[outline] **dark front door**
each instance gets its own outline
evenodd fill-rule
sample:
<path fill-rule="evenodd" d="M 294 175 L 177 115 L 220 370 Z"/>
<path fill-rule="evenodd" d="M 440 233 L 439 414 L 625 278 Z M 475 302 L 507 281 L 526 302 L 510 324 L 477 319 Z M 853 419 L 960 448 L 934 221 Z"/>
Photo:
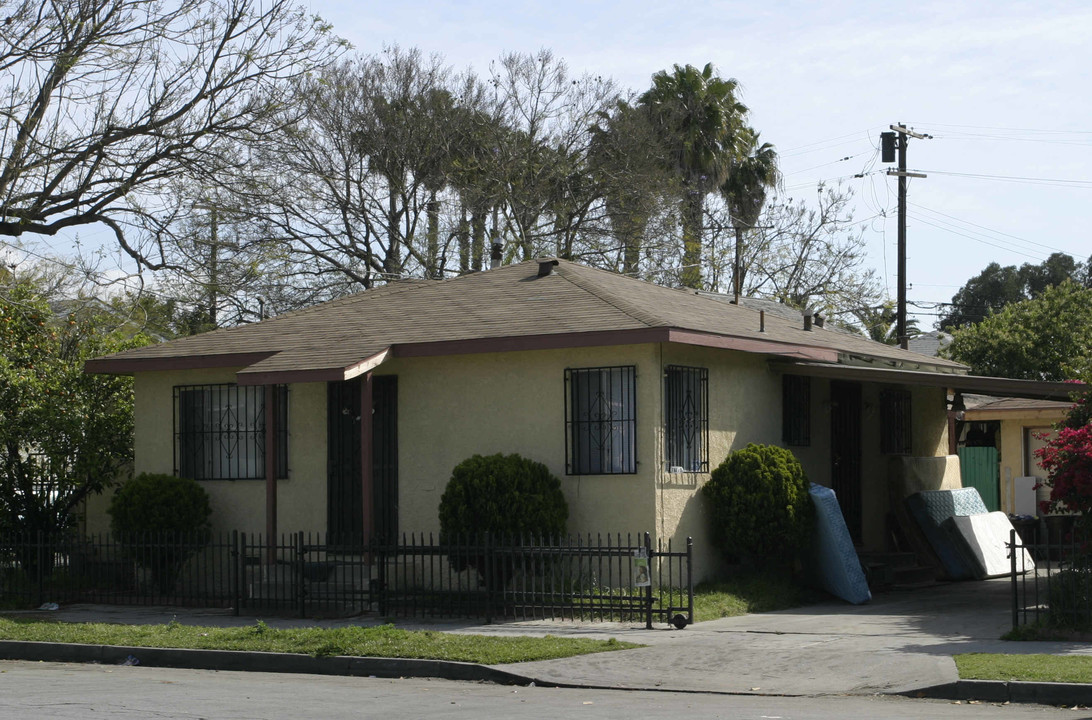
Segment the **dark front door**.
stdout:
<path fill-rule="evenodd" d="M 373 376 L 373 481 L 375 517 L 372 526 L 377 539 L 394 540 L 397 534 L 398 502 L 397 384 L 397 376 Z"/>
<path fill-rule="evenodd" d="M 331 544 L 343 546 L 358 546 L 364 543 L 363 482 L 361 467 L 361 378 L 328 383 L 328 530 Z M 372 382 L 372 500 L 373 516 L 368 524 L 376 536 L 392 538 L 397 531 L 397 376 L 375 376 Z"/>
<path fill-rule="evenodd" d="M 855 542 L 860 542 L 862 523 L 861 474 L 861 389 L 859 384 L 848 382 L 831 382 L 831 480 L 851 536 Z"/>

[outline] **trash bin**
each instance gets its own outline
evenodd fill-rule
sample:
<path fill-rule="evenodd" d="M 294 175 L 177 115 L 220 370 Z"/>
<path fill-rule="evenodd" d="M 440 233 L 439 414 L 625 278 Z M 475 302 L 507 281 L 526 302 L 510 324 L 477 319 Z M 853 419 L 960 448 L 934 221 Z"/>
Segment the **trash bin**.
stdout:
<path fill-rule="evenodd" d="M 1028 515 L 1010 515 L 1009 518 L 1011 523 L 1019 536 L 1019 541 L 1025 546 L 1033 546 L 1038 544 L 1039 540 L 1039 520 L 1037 517 Z"/>

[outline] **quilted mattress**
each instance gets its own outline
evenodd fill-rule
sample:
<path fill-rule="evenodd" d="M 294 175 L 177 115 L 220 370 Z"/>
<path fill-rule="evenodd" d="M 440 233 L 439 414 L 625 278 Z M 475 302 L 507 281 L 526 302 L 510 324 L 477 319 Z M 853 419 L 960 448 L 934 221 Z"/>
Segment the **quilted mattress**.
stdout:
<path fill-rule="evenodd" d="M 910 496 L 905 501 L 911 515 L 918 524 L 940 560 L 947 576 L 954 580 L 971 578 L 973 573 L 949 534 L 942 530 L 941 524 L 950 517 L 962 517 L 987 514 L 988 510 L 977 490 L 969 487 L 952 490 L 924 491 Z"/>
<path fill-rule="evenodd" d="M 1012 569 L 1007 546 L 1013 526 L 1004 512 L 992 512 L 984 515 L 950 517 L 942 523 L 942 527 L 952 539 L 958 552 L 975 577 L 981 579 L 1011 575 Z M 1022 548 L 1018 548 L 1016 567 L 1018 573 L 1033 570 L 1035 566 L 1031 556 Z"/>
<path fill-rule="evenodd" d="M 812 549 L 812 571 L 818 585 L 832 594 L 853 604 L 861 604 L 872 598 L 855 549 L 834 491 L 829 488 L 812 484 L 809 491 L 816 511 L 816 537 Z"/>

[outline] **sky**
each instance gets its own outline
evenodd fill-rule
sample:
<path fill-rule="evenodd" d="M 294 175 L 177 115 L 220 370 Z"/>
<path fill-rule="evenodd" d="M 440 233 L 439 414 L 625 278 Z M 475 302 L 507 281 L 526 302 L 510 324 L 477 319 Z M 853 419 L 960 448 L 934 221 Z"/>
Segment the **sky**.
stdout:
<path fill-rule="evenodd" d="M 481 0 L 449 1 L 304 0 L 361 54 L 374 54 L 393 44 L 441 55 L 452 66 L 486 75 L 490 61 L 509 51 L 532 53 L 547 47 L 576 73 L 609 77 L 636 94 L 648 88 L 653 74 L 677 64 L 714 65 L 721 76 L 737 79 L 753 127 L 780 152 L 784 195 L 798 199 L 813 198 L 819 183 L 842 183 L 855 193 L 854 217 L 864 230 L 869 264 L 883 280 L 891 299 L 897 295 L 897 246 L 896 179 L 886 176 L 878 154 L 879 134 L 899 122 L 933 138 L 909 141 L 908 168 L 929 177 L 910 180 L 908 198 L 908 272 L 910 309 L 925 330 L 932 328 L 941 304 L 991 261 L 1006 265 L 1040 262 L 1057 250 L 1086 261 L 1092 250 L 1085 231 L 1087 208 L 1092 197 L 1092 70 L 1092 2 L 921 2 L 917 3 L 733 1 L 534 2 Z M 108 232 L 87 228 L 80 231 L 85 247 L 113 241 Z"/>
<path fill-rule="evenodd" d="M 563 0 L 548 2 L 358 2 L 346 1 L 310 3 L 358 53 L 373 54 L 392 44 L 440 54 L 453 67 L 487 73 L 489 62 L 508 50 L 532 53 L 546 47 L 565 60 L 573 72 L 608 76 L 637 94 L 647 88 L 654 73 L 677 64 L 714 64 L 720 76 L 738 79 L 753 127 L 780 152 L 785 194 L 800 199 L 815 195 L 818 182 L 843 183 L 856 194 L 854 217 L 864 224 L 869 264 L 882 276 L 893 299 L 897 291 L 897 184 L 878 159 L 879 133 L 900 122 L 933 138 L 908 141 L 908 167 L 929 177 L 910 181 L 908 196 L 908 297 L 923 329 L 933 327 L 936 302 L 948 302 L 961 285 L 992 261 L 1005 265 L 1040 262 L 1057 250 L 1085 261 L 1092 252 L 1085 230 L 1092 187 L 1092 102 L 1090 94 L 1092 4 L 1077 2 L 755 2 L 583 2 Z"/>

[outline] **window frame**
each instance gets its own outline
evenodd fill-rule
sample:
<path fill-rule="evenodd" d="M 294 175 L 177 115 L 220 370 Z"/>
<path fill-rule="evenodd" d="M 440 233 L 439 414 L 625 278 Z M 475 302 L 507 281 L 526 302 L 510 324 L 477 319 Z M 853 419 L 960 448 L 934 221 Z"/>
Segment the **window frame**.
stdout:
<path fill-rule="evenodd" d="M 266 386 L 229 383 L 199 383 L 173 386 L 173 430 L 174 474 L 200 480 L 266 480 L 265 450 L 266 434 Z M 288 385 L 273 385 L 276 479 L 288 478 L 289 433 L 288 428 L 289 394 Z"/>
<path fill-rule="evenodd" d="M 912 391 L 902 388 L 885 388 L 880 390 L 880 454 L 907 456 L 912 455 Z"/>
<path fill-rule="evenodd" d="M 811 447 L 812 386 L 811 377 L 805 375 L 783 374 L 782 379 L 782 441 L 789 447 Z"/>
<path fill-rule="evenodd" d="M 708 368 L 670 364 L 664 367 L 663 411 L 664 425 L 664 469 L 670 473 L 674 467 L 682 468 L 683 473 L 709 473 L 709 402 Z M 696 398 L 697 409 L 695 418 L 686 416 L 687 398 Z M 681 398 L 673 396 L 680 391 L 687 397 Z M 688 435 L 691 441 L 688 448 Z"/>
<path fill-rule="evenodd" d="M 637 428 L 636 365 L 579 368 L 565 368 L 565 418 L 566 475 L 613 475 L 636 474 L 638 469 L 636 432 Z M 596 388 L 600 411 L 609 404 L 609 411 L 592 418 L 593 409 L 588 403 L 596 401 L 589 394 Z M 616 448 L 615 440 L 619 441 L 620 447 Z"/>

